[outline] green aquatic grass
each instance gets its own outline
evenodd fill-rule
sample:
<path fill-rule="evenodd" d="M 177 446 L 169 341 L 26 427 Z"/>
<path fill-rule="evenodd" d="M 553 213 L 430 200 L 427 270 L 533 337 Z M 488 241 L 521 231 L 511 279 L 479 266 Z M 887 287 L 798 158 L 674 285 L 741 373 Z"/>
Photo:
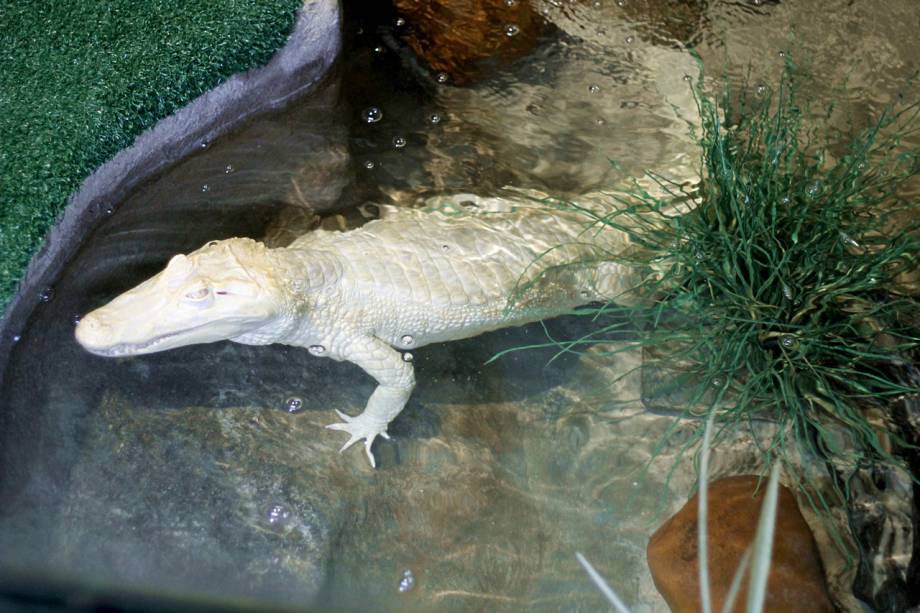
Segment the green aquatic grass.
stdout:
<path fill-rule="evenodd" d="M 739 425 L 757 416 L 777 421 L 780 428 L 762 452 L 769 457 L 784 456 L 787 431 L 812 454 L 837 460 L 852 452 L 846 463 L 892 460 L 891 449 L 882 439 L 893 438 L 895 447 L 906 444 L 892 428 L 883 433 L 865 417 L 865 409 L 900 395 L 920 391 L 898 375 L 920 347 L 920 304 L 901 283 L 902 276 L 916 270 L 920 256 L 919 205 L 899 197 L 907 181 L 918 175 L 918 152 L 903 149 L 902 139 L 917 129 L 917 105 L 885 112 L 876 123 L 837 153 L 804 126 L 804 113 L 793 96 L 787 72 L 776 93 L 753 105 L 744 95 L 734 101 L 727 91 L 719 104 L 704 95 L 697 96 L 702 122 L 703 167 L 693 213 L 665 219 L 654 218 L 667 204 L 645 192 L 633 192 L 618 198 L 627 217 L 653 221 L 638 233 L 622 223 L 662 273 L 639 288 L 658 300 L 642 317 L 651 323 L 647 346 L 661 349 L 650 362 L 681 372 L 680 381 L 691 383 L 690 405 L 717 412 L 721 424 Z M 676 185 L 661 185 L 675 197 L 681 195 Z"/>
<path fill-rule="evenodd" d="M 301 0 L 269 0 L 213 2 L 202 0 L 75 0 L 71 2 L 16 0 L 0 4 L 0 229 L 0 311 L 6 306 L 30 259 L 82 180 L 146 129 L 233 74 L 261 65 L 285 42 Z"/>
<path fill-rule="evenodd" d="M 594 223 L 583 239 L 608 231 L 627 232 L 633 246 L 628 252 L 601 255 L 645 271 L 624 302 L 643 306 L 602 305 L 578 311 L 595 321 L 595 329 L 581 338 L 545 342 L 567 353 L 616 339 L 606 353 L 643 349 L 645 368 L 667 373 L 684 398 L 673 407 L 683 417 L 715 416 L 714 445 L 762 420 L 776 424 L 772 435 L 754 437 L 766 467 L 788 458 L 791 451 L 830 461 L 838 493 L 846 497 L 846 474 L 869 463 L 897 464 L 896 454 L 909 445 L 887 413 L 887 403 L 900 395 L 920 393 L 909 372 L 920 350 L 920 303 L 906 279 L 920 263 L 920 203 L 909 197 L 909 182 L 920 178 L 920 152 L 904 143 L 920 128 L 917 103 L 885 110 L 876 122 L 841 143 L 841 134 L 830 126 L 831 109 L 818 117 L 795 98 L 794 78 L 802 77 L 790 63 L 774 92 L 746 86 L 735 92 L 726 83 L 718 97 L 704 91 L 702 76 L 694 87 L 701 123 L 697 137 L 702 153 L 699 184 L 687 187 L 652 174 L 622 190 L 609 192 L 610 210 L 602 214 L 571 202 L 564 206 L 581 211 Z M 703 430 L 699 419 L 695 434 L 679 442 L 678 461 L 697 447 Z M 829 507 L 816 488 L 802 488 L 816 508 Z M 655 450 L 660 452 L 679 428 L 677 419 Z M 871 408 L 884 417 L 880 420 L 867 416 Z M 809 480 L 801 472 L 790 475 L 801 482 Z"/>

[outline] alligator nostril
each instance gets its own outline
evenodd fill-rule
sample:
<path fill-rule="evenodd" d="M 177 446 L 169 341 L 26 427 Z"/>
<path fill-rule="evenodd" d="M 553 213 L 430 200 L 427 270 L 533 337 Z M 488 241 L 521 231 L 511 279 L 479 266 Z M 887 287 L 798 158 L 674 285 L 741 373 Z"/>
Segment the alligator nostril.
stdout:
<path fill-rule="evenodd" d="M 99 318 L 92 315 L 87 315 L 80 320 L 76 328 L 76 338 L 81 344 L 96 345 L 106 342 L 111 337 L 111 331 L 110 327 L 100 321 Z"/>

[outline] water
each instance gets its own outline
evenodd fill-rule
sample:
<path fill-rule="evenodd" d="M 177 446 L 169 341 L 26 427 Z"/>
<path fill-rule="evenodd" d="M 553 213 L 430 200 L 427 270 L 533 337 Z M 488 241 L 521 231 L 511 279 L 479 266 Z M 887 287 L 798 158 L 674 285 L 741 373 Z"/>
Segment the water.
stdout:
<path fill-rule="evenodd" d="M 371 216 L 366 201 L 402 205 L 424 195 L 455 191 L 492 195 L 509 185 L 571 197 L 618 183 L 647 169 L 692 181 L 697 155 L 687 125 L 695 123 L 690 85 L 699 68 L 681 44 L 694 42 L 710 72 L 738 83 L 750 68 L 751 82 L 773 88 L 787 53 L 808 64 L 814 77 L 802 85 L 817 100 L 841 99 L 838 117 L 864 123 L 897 96 L 920 56 L 916 33 L 920 13 L 912 0 L 874 5 L 837 0 L 806 3 L 743 2 L 660 3 L 656 2 L 534 2 L 535 21 L 493 22 L 494 35 L 528 47 L 524 55 L 486 61 L 472 82 L 414 60 L 399 38 L 414 27 L 411 19 L 349 3 L 344 65 L 320 92 L 283 113 L 262 118 L 152 181 L 123 203 L 104 203 L 107 213 L 52 292 L 37 297 L 35 315 L 14 351 L 1 400 L 0 562 L 141 588 L 204 591 L 296 605 L 312 602 L 360 610 L 601 610 L 605 604 L 574 558 L 580 550 L 635 611 L 666 611 L 644 564 L 648 536 L 690 493 L 695 476 L 688 462 L 666 449 L 641 473 L 670 418 L 647 412 L 639 373 L 616 379 L 641 364 L 641 355 L 558 357 L 551 351 L 518 352 L 484 366 L 497 351 L 586 332 L 586 322 L 570 317 L 448 344 L 414 348 L 411 335 L 402 339 L 419 384 L 407 408 L 389 429 L 394 439 L 375 444 L 379 468 L 372 472 L 359 448 L 337 454 L 343 439 L 325 428 L 337 409 L 356 414 L 375 386 L 357 367 L 320 357 L 325 348 L 249 347 L 225 343 L 185 348 L 142 358 L 107 360 L 83 353 L 72 340 L 73 319 L 160 269 L 169 256 L 226 236 L 251 236 L 282 244 L 319 224 L 329 229 L 358 226 Z M 852 609 L 851 576 L 812 516 L 833 590 L 844 607 Z M 741 439 L 713 456 L 716 475 L 759 470 L 749 442 Z"/>

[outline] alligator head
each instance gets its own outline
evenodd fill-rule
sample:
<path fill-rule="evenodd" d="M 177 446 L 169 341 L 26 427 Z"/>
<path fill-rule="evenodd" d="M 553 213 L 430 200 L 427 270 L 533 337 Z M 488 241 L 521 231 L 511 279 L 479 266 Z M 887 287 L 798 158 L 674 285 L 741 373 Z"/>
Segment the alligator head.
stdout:
<path fill-rule="evenodd" d="M 260 331 L 270 330 L 282 316 L 284 300 L 266 247 L 254 240 L 235 238 L 221 241 L 213 241 L 191 254 L 174 256 L 163 271 L 82 318 L 76 329 L 76 339 L 87 351 L 104 356 L 125 356 L 151 353 L 188 345 L 249 337 L 251 343 L 258 344 Z"/>

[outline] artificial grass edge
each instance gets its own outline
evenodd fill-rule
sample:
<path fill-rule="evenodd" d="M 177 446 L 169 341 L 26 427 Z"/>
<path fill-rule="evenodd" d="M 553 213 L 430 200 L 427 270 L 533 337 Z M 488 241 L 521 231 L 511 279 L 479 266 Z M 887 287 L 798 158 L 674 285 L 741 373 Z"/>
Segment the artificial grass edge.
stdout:
<path fill-rule="evenodd" d="M 0 313 L 8 307 L 33 255 L 37 253 L 70 199 L 89 175 L 153 126 L 235 74 L 263 65 L 286 43 L 303 0 L 262 0 L 216 4 L 201 0 L 161 0 L 60 3 L 23 0 L 0 7 L 0 47 L 4 66 L 0 71 L 0 209 Z"/>

